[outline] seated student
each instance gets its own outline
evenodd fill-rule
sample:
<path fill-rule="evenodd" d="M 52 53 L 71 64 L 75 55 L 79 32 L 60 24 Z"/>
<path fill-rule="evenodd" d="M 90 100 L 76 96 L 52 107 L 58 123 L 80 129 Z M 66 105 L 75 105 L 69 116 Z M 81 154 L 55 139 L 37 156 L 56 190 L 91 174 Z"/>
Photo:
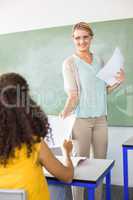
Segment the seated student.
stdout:
<path fill-rule="evenodd" d="M 65 165 L 61 164 L 55 157 L 47 145 L 44 141 L 44 139 L 49 132 L 50 135 L 51 131 L 47 117 L 37 104 L 31 99 L 29 92 L 29 88 L 27 83 L 25 79 L 18 74 L 14 73 L 8 73 L 0 76 L 0 189 L 23 189 L 27 192 L 28 200 L 50 200 L 50 197 L 47 184 L 42 168 L 44 166 L 48 171 L 59 179 L 65 182 L 71 182 L 73 177 L 73 166 L 70 158 L 70 154 L 72 150 L 72 145 L 71 141 L 64 141 L 63 148 L 64 146 Z"/>

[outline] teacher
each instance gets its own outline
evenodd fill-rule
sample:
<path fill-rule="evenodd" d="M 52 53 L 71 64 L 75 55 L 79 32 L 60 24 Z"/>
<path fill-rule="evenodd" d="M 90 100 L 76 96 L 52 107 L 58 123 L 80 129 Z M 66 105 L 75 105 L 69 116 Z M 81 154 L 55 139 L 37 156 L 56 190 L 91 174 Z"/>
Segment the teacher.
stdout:
<path fill-rule="evenodd" d="M 68 96 L 63 110 L 60 114 L 61 118 L 65 118 L 73 112 L 75 115 L 75 122 L 73 126 L 72 133 L 72 139 L 77 140 L 78 146 L 76 155 L 90 157 L 90 150 L 92 145 L 93 157 L 100 159 L 105 159 L 107 154 L 108 137 L 107 122 L 107 93 L 112 91 L 120 85 L 124 80 L 124 71 L 121 69 L 119 73 L 117 73 L 116 78 L 118 81 L 118 83 L 112 86 L 107 86 L 104 81 L 96 77 L 96 75 L 103 66 L 104 64 L 102 58 L 101 58 L 90 50 L 91 45 L 94 35 L 92 30 L 88 23 L 85 22 L 81 22 L 74 25 L 72 31 L 72 37 L 75 48 L 74 54 L 67 58 L 65 60 L 63 64 L 63 74 L 65 90 Z M 84 200 L 84 189 L 73 190 L 74 200 Z M 96 199 L 100 200 L 103 198 L 101 196 L 102 192 L 96 192 Z"/>

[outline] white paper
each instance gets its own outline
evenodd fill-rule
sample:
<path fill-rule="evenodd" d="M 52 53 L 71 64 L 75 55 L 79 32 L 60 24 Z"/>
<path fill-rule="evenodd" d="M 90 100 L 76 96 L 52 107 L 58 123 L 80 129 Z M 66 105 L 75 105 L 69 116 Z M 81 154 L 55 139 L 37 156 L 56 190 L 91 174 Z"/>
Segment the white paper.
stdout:
<path fill-rule="evenodd" d="M 74 167 L 78 166 L 81 162 L 87 159 L 87 157 L 83 157 L 79 156 L 73 157 L 72 155 L 71 159 Z M 62 156 L 56 156 L 57 159 L 62 163 L 64 163 L 64 157 Z"/>
<path fill-rule="evenodd" d="M 117 71 L 118 73 L 122 67 L 123 69 L 124 63 L 124 58 L 119 48 L 115 48 L 115 49 L 112 56 L 102 69 L 100 70 L 96 76 L 101 79 L 105 81 L 107 84 L 108 85 L 112 86 L 113 84 L 118 83 L 118 79 L 117 81 L 115 77 L 117 75 Z"/>
<path fill-rule="evenodd" d="M 80 157 L 76 156 L 78 157 L 71 157 L 71 158 L 74 168 L 81 164 L 81 163 L 87 159 L 87 157 Z M 50 173 L 47 169 L 43 167 L 43 171 L 45 175 L 51 177 L 49 176 L 53 177 L 52 173 L 51 175 Z M 64 162 L 64 157 L 62 156 L 56 156 L 56 157 L 62 164 L 66 164 Z"/>
<path fill-rule="evenodd" d="M 75 117 L 72 115 L 68 117 L 64 119 L 63 119 L 58 116 L 49 116 L 49 120 L 50 126 L 52 129 L 52 136 L 53 142 L 48 144 L 50 145 L 48 146 L 55 147 L 59 147 L 64 143 L 62 142 L 66 139 L 68 140 L 70 137 L 72 132 L 72 128 L 75 120 Z"/>

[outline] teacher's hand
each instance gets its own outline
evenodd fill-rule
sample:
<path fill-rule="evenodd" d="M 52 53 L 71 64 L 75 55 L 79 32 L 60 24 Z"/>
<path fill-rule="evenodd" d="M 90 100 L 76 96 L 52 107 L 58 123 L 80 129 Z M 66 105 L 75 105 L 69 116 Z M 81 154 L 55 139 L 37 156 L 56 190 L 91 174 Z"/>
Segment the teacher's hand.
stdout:
<path fill-rule="evenodd" d="M 68 113 L 63 110 L 63 111 L 59 113 L 59 117 L 63 119 L 64 119 L 70 115 L 70 113 Z"/>
<path fill-rule="evenodd" d="M 124 82 L 125 78 L 125 73 L 123 69 L 121 67 L 120 72 L 117 72 L 117 75 L 115 77 L 117 81 L 121 83 Z"/>

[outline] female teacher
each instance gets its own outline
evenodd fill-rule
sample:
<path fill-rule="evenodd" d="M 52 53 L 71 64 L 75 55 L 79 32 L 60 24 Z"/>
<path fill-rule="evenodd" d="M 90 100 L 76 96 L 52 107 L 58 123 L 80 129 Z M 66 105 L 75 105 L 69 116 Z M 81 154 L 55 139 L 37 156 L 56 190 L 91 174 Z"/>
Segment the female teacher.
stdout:
<path fill-rule="evenodd" d="M 117 74 L 116 78 L 119 82 L 111 87 L 106 85 L 104 81 L 96 77 L 96 75 L 103 66 L 103 62 L 101 58 L 90 51 L 91 43 L 94 35 L 92 30 L 88 24 L 89 23 L 81 22 L 74 25 L 72 32 L 72 36 L 75 47 L 75 50 L 74 54 L 66 59 L 63 64 L 63 70 L 64 84 L 68 97 L 63 110 L 60 114 L 61 118 L 65 118 L 74 112 L 76 118 L 73 126 L 72 135 L 72 139 L 77 140 L 78 144 L 77 155 L 90 157 L 90 146 L 92 145 L 93 154 L 94 158 L 102 159 L 106 158 L 107 150 L 108 139 L 107 128 L 107 93 L 118 87 L 124 80 L 124 71 L 122 70 Z M 80 200 L 84 199 L 83 189 L 76 191 L 76 188 L 73 193 L 74 200 Z M 101 192 L 96 192 L 97 200 L 101 199 Z"/>

